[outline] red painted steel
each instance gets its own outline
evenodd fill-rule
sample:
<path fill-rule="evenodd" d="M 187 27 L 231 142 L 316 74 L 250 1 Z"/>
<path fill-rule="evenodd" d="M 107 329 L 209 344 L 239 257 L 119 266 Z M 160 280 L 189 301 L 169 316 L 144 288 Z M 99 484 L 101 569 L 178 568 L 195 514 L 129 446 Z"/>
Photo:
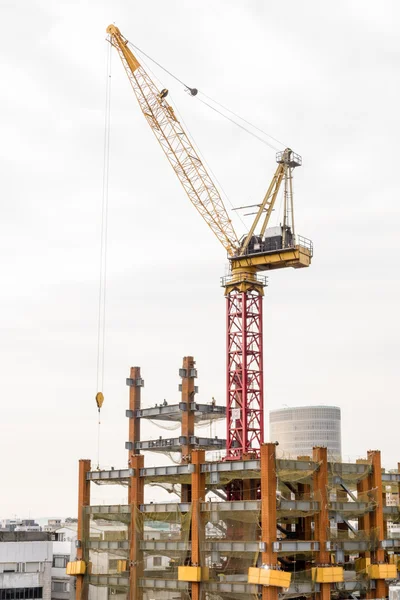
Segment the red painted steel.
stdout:
<path fill-rule="evenodd" d="M 260 457 L 260 446 L 264 441 L 263 414 L 263 354 L 262 331 L 262 296 L 256 291 L 250 290 L 246 292 L 232 291 L 227 295 L 227 453 L 226 460 L 241 460 L 245 458 Z"/>

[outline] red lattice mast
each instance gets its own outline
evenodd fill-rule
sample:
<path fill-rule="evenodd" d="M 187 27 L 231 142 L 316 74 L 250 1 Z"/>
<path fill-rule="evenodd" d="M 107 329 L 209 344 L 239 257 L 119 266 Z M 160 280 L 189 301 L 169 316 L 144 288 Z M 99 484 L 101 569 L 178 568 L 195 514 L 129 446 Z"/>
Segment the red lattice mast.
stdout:
<path fill-rule="evenodd" d="M 260 446 L 264 442 L 263 387 L 263 377 L 262 296 L 257 289 L 244 291 L 232 290 L 227 295 L 227 426 L 227 460 L 241 460 L 245 458 L 260 457 Z"/>

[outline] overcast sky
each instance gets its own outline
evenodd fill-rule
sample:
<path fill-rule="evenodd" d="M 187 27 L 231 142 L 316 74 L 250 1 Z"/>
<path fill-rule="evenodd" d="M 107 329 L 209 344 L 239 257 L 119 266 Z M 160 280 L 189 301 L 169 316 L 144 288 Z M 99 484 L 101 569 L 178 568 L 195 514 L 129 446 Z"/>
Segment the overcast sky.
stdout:
<path fill-rule="evenodd" d="M 114 21 L 126 37 L 179 76 L 301 153 L 304 165 L 294 176 L 297 231 L 314 240 L 315 256 L 311 269 L 271 273 L 264 305 L 266 409 L 305 404 L 333 404 L 342 407 L 344 457 L 353 459 L 379 447 L 386 467 L 394 468 L 400 458 L 398 439 L 399 363 L 399 213 L 398 172 L 400 40 L 398 34 L 400 11 L 398 2 L 287 0 L 284 4 L 262 0 L 172 0 L 168 2 L 3 0 L 0 6 L 2 82 L 0 101 L 1 139 L 1 325 L 0 516 L 76 515 L 78 458 L 97 460 L 96 357 L 106 61 L 106 26 Z M 225 303 L 219 279 L 226 269 L 225 252 L 190 203 L 142 116 L 117 55 L 113 50 L 109 207 L 109 234 L 105 384 L 100 465 L 125 468 L 126 456 L 128 387 L 124 384 L 131 365 L 140 365 L 145 382 L 143 405 L 178 401 L 178 372 L 183 355 L 195 355 L 199 374 L 199 400 L 225 402 Z M 275 169 L 275 152 L 208 109 L 159 70 L 155 70 L 234 206 L 260 202 Z M 164 464 L 167 459 L 149 454 L 147 464 Z M 161 434 L 149 425 L 142 438 Z M 119 500 L 120 491 L 107 491 Z"/>

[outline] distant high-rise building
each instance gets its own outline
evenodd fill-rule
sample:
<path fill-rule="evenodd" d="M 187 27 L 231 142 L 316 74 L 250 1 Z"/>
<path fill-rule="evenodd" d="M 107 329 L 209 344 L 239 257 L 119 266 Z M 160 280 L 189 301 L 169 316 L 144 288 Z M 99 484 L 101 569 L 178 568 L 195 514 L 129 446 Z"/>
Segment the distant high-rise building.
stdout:
<path fill-rule="evenodd" d="M 321 406 L 308 406 L 278 409 L 270 411 L 269 419 L 270 431 L 270 440 L 279 442 L 280 450 L 285 454 L 293 458 L 300 456 L 311 456 L 313 446 L 326 446 L 328 450 L 328 458 L 341 460 L 341 412 L 339 407 L 319 405 Z"/>

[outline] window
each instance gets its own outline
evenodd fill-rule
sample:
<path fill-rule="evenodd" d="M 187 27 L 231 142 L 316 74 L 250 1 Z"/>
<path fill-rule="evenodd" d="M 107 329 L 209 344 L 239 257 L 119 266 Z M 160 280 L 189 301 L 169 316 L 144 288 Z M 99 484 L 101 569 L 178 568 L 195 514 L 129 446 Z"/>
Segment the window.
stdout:
<path fill-rule="evenodd" d="M 160 556 L 154 556 L 153 559 L 153 566 L 157 566 L 158 567 L 162 565 L 162 557 Z"/>
<path fill-rule="evenodd" d="M 52 581 L 52 591 L 55 592 L 59 592 L 63 593 L 68 591 L 67 587 L 67 583 L 62 581 Z"/>
<path fill-rule="evenodd" d="M 118 559 L 109 559 L 109 562 L 108 567 L 110 571 L 117 571 L 118 567 Z"/>
<path fill-rule="evenodd" d="M 4 589 L 0 589 L 0 600 L 26 600 L 43 599 L 43 587 L 36 587 L 34 588 L 20 588 Z"/>
<path fill-rule="evenodd" d="M 53 560 L 53 567 L 58 568 L 66 568 L 69 558 L 68 556 L 62 555 L 54 555 Z"/>

